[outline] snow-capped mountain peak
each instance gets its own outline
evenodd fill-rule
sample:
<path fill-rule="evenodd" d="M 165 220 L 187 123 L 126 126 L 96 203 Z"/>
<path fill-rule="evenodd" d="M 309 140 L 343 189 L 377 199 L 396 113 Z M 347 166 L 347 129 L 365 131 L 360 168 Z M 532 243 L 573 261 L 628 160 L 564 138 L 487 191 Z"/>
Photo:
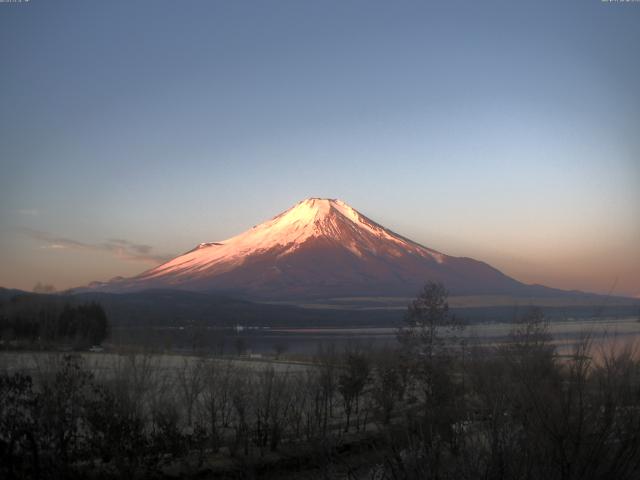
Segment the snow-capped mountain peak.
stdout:
<path fill-rule="evenodd" d="M 269 220 L 224 241 L 200 243 L 190 251 L 135 277 L 105 284 L 104 288 L 114 291 L 141 290 L 151 288 L 175 288 L 204 291 L 217 290 L 264 298 L 286 298 L 316 296 L 383 295 L 411 295 L 427 280 L 441 280 L 452 290 L 462 292 L 500 292 L 521 284 L 487 265 L 471 259 L 448 256 L 407 239 L 371 220 L 341 200 L 321 198 L 308 198 Z"/>
<path fill-rule="evenodd" d="M 294 251 L 314 239 L 319 239 L 337 242 L 358 256 L 381 249 L 377 242 L 392 242 L 398 250 L 407 249 L 419 255 L 427 255 L 441 261 L 443 256 L 437 252 L 425 248 L 404 239 L 372 221 L 339 199 L 307 198 L 277 216 L 238 235 L 223 241 L 202 243 L 192 250 L 141 275 L 141 277 L 151 278 L 172 273 L 193 276 L 205 270 L 209 274 L 212 270 L 225 271 L 245 261 L 248 256 L 263 252 L 278 250 L 277 256 L 282 257 Z"/>

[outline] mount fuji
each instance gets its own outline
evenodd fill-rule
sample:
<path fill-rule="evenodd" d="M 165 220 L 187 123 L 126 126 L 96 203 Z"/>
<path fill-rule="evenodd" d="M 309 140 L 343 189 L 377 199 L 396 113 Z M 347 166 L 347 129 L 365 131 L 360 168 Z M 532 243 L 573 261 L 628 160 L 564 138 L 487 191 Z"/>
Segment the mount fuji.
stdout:
<path fill-rule="evenodd" d="M 259 300 L 279 300 L 368 296 L 413 296 L 422 285 L 429 280 L 442 282 L 454 295 L 528 295 L 543 296 L 569 292 L 519 282 L 487 264 L 470 258 L 450 256 L 416 243 L 376 223 L 342 201 L 337 199 L 309 198 L 269 220 L 225 241 L 202 243 L 180 256 L 131 278 L 119 278 L 108 282 L 91 284 L 89 290 L 120 293 L 154 289 L 171 289 L 232 294 Z"/>

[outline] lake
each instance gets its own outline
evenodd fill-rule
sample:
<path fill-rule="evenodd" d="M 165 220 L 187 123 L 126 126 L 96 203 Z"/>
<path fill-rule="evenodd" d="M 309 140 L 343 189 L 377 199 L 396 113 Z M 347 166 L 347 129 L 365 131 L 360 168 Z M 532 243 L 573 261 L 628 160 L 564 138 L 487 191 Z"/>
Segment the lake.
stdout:
<path fill-rule="evenodd" d="M 393 347 L 397 345 L 396 329 L 391 327 L 362 327 L 340 328 L 333 327 L 279 328 L 258 327 L 230 329 L 214 328 L 166 327 L 162 328 L 122 328 L 114 330 L 112 341 L 115 346 L 145 344 L 166 351 L 180 351 L 202 349 L 216 353 L 235 353 L 240 350 L 255 354 L 273 354 L 277 348 L 291 354 L 302 354 L 307 355 L 315 353 L 320 345 L 334 345 L 339 350 L 350 344 L 357 344 L 376 348 Z M 549 325 L 551 333 L 560 353 L 568 353 L 580 339 L 589 333 L 596 344 L 618 347 L 640 339 L 640 323 L 636 317 L 604 319 L 555 321 Z M 515 324 L 511 323 L 484 323 L 469 325 L 459 336 L 466 339 L 467 343 L 494 344 L 506 341 Z"/>

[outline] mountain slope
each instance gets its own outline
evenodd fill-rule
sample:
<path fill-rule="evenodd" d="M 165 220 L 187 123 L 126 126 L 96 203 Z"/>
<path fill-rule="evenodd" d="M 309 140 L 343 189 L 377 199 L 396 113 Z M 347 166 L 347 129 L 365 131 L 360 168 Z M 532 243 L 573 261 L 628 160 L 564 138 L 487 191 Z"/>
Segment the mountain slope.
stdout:
<path fill-rule="evenodd" d="M 92 285 L 97 290 L 121 292 L 158 288 L 227 292 L 260 299 L 318 298 L 340 296 L 411 295 L 427 280 L 442 281 L 453 294 L 477 294 L 542 295 L 560 292 L 546 287 L 524 285 L 485 263 L 468 258 L 449 256 L 421 245 L 388 230 L 339 200 L 311 198 L 299 203 L 274 218 L 223 242 L 202 243 L 192 250 L 135 277 Z"/>

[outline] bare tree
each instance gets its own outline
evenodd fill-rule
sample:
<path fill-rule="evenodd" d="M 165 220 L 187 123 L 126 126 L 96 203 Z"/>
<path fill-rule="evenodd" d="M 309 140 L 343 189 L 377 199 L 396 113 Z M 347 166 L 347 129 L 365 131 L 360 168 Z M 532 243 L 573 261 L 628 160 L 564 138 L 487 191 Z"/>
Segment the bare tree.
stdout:
<path fill-rule="evenodd" d="M 40 387 L 41 393 L 38 407 L 39 425 L 39 441 L 41 445 L 41 450 L 50 454 L 48 461 L 55 474 L 63 478 L 70 476 L 72 464 L 77 461 L 86 459 L 87 453 L 86 447 L 88 431 L 86 424 L 86 414 L 88 406 L 88 400 L 92 394 L 92 374 L 84 369 L 81 356 L 65 355 L 53 376 L 44 381 Z"/>
<path fill-rule="evenodd" d="M 271 451 L 276 451 L 283 435 L 285 426 L 284 422 L 291 404 L 291 400 L 289 396 L 289 388 L 287 375 L 283 373 L 277 374 L 273 368 L 269 367 L 258 373 L 257 380 L 254 386 L 252 408 L 255 425 L 253 430 L 254 441 L 264 455 L 264 448 L 268 446 Z"/>
<path fill-rule="evenodd" d="M 182 359 L 182 365 L 177 371 L 177 380 L 179 389 L 180 397 L 186 409 L 187 419 L 187 425 L 192 427 L 193 414 L 193 410 L 197 400 L 204 388 L 205 362 L 202 358 L 193 359 L 186 357 Z"/>
<path fill-rule="evenodd" d="M 384 425 L 388 425 L 390 421 L 397 404 L 403 399 L 407 379 L 406 374 L 407 370 L 404 362 L 400 361 L 400 357 L 399 352 L 389 351 L 383 351 L 378 354 L 374 363 L 373 372 L 372 399 L 376 408 L 379 412 Z"/>
<path fill-rule="evenodd" d="M 409 304 L 405 318 L 405 325 L 398 330 L 397 337 L 407 354 L 424 359 L 427 362 L 431 362 L 437 356 L 446 352 L 447 345 L 451 345 L 455 338 L 454 334 L 463 328 L 463 324 L 449 312 L 448 297 L 448 292 L 441 283 L 428 282 L 416 298 Z"/>
<path fill-rule="evenodd" d="M 401 346 L 402 355 L 418 388 L 425 406 L 425 418 L 430 417 L 434 421 L 443 421 L 442 412 L 438 412 L 438 408 L 447 406 L 451 401 L 451 396 L 454 392 L 451 371 L 454 358 L 453 348 L 457 345 L 456 333 L 463 328 L 462 323 L 449 312 L 448 293 L 441 283 L 428 282 L 415 300 L 410 303 L 405 319 L 405 325 L 398 330 L 397 336 Z"/>
<path fill-rule="evenodd" d="M 319 418 L 321 418 L 321 425 L 322 437 L 326 436 L 328 424 L 330 419 L 333 415 L 333 406 L 334 398 L 337 387 L 337 357 L 334 344 L 327 347 L 320 345 L 316 357 L 316 362 L 318 365 L 317 376 L 317 380 L 319 387 L 318 395 L 316 398 L 316 408 L 319 408 Z"/>
<path fill-rule="evenodd" d="M 230 448 L 233 456 L 239 448 L 243 448 L 244 455 L 249 455 L 249 413 L 250 403 L 249 392 L 251 387 L 249 383 L 250 379 L 250 372 L 244 372 L 238 371 L 238 375 L 235 377 L 231 387 L 231 399 L 234 411 L 233 427 L 235 431 L 235 438 L 233 443 Z"/>
<path fill-rule="evenodd" d="M 370 370 L 370 364 L 369 360 L 365 354 L 356 350 L 348 350 L 345 354 L 345 367 L 338 379 L 338 390 L 342 396 L 344 409 L 346 417 L 346 421 L 344 429 L 345 433 L 349 431 L 351 415 L 354 410 L 357 414 L 359 410 L 360 397 L 369 380 Z"/>
<path fill-rule="evenodd" d="M 231 362 L 220 363 L 215 361 L 207 364 L 206 368 L 203 374 L 203 390 L 201 398 L 201 407 L 204 413 L 208 427 L 210 438 L 210 445 L 214 452 L 218 450 L 221 445 L 224 429 L 229 426 L 229 420 L 232 409 L 231 394 L 231 388 L 233 379 L 237 374 Z"/>

